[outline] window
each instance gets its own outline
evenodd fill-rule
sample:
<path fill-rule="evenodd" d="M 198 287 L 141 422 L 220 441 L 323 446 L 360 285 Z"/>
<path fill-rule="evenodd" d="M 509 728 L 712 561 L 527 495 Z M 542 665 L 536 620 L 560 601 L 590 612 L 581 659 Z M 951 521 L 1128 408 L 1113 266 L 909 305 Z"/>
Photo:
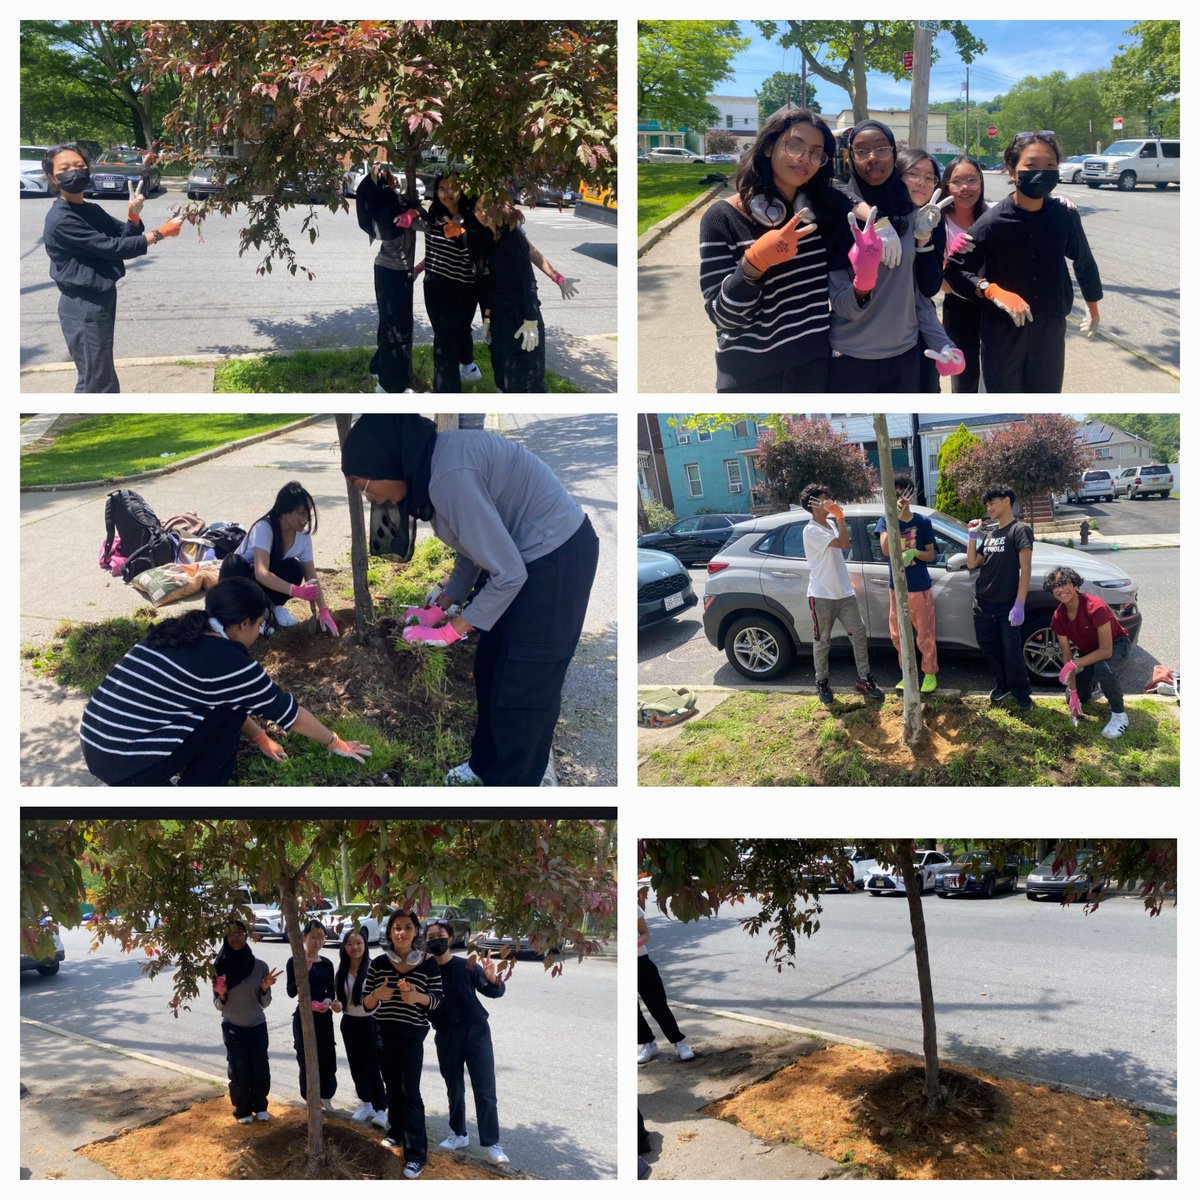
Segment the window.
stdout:
<path fill-rule="evenodd" d="M 261 122 L 263 126 L 268 126 L 274 123 L 276 111 L 274 104 L 267 103 L 262 105 L 261 114 Z"/>
<path fill-rule="evenodd" d="M 700 443 L 708 443 L 712 441 L 712 432 L 703 430 L 698 431 L 697 440 Z"/>
<path fill-rule="evenodd" d="M 726 114 L 726 128 L 732 129 L 733 125 L 733 118 L 732 114 Z"/>
<path fill-rule="evenodd" d="M 1162 142 L 1162 157 L 1169 159 L 1179 159 L 1180 155 L 1180 149 L 1179 142 Z"/>
<path fill-rule="evenodd" d="M 690 445 L 691 437 L 690 431 L 681 424 L 676 426 L 676 445 Z M 676 420 L 680 422 L 688 419 L 691 414 L 677 414 Z"/>
<path fill-rule="evenodd" d="M 703 489 L 700 474 L 699 464 L 694 463 L 684 465 L 685 474 L 690 498 L 698 498 L 703 496 Z"/>
<path fill-rule="evenodd" d="M 731 494 L 741 494 L 743 490 L 743 483 L 740 460 L 735 459 L 728 459 L 723 461 L 727 478 L 728 490 Z"/>
<path fill-rule="evenodd" d="M 1149 159 L 1158 157 L 1157 146 L 1153 143 L 1146 143 L 1141 149 L 1139 157 Z"/>
<path fill-rule="evenodd" d="M 1101 447 L 1096 450 L 1096 455 L 1097 459 L 1111 459 L 1113 455 L 1111 447 Z"/>
<path fill-rule="evenodd" d="M 742 420 L 735 423 L 734 430 L 734 438 L 752 438 L 757 439 L 757 423 L 753 420 Z"/>
<path fill-rule="evenodd" d="M 806 555 L 803 538 L 803 531 L 808 522 L 804 522 L 787 526 L 783 532 L 783 537 L 777 544 L 778 548 L 776 552 L 783 557 L 805 559 Z"/>

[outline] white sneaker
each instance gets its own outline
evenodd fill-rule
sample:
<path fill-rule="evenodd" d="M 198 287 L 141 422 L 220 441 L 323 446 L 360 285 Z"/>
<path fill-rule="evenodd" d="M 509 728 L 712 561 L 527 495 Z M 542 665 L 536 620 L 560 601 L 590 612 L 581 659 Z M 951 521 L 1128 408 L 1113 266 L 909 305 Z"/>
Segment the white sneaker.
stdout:
<path fill-rule="evenodd" d="M 268 1111 L 264 1110 L 254 1114 L 259 1121 L 268 1121 L 272 1119 L 271 1115 Z"/>
<path fill-rule="evenodd" d="M 252 1114 L 240 1118 L 236 1118 L 237 1122 L 244 1124 L 252 1123 L 255 1119 Z"/>
<path fill-rule="evenodd" d="M 361 1105 L 351 1116 L 351 1120 L 357 1122 L 365 1122 L 369 1121 L 376 1115 L 375 1110 L 372 1104 L 368 1102 Z"/>
<path fill-rule="evenodd" d="M 275 623 L 279 628 L 286 628 L 296 626 L 299 622 L 297 618 L 291 613 L 285 605 L 275 605 L 274 610 Z"/>
<path fill-rule="evenodd" d="M 659 1049 L 656 1042 L 652 1041 L 641 1045 L 638 1057 L 638 1064 L 642 1065 L 649 1062 L 658 1055 Z"/>
<path fill-rule="evenodd" d="M 683 1039 L 673 1044 L 680 1061 L 689 1061 L 695 1058 L 695 1053 L 687 1044 Z"/>
<path fill-rule="evenodd" d="M 499 1144 L 495 1144 L 486 1148 L 486 1155 L 489 1162 L 494 1165 L 509 1164 L 510 1160 Z"/>
<path fill-rule="evenodd" d="M 468 364 L 460 364 L 459 371 L 461 380 L 465 382 L 473 382 L 482 379 L 482 374 L 478 366 L 473 362 Z"/>
<path fill-rule="evenodd" d="M 414 1179 L 419 1178 L 423 1170 L 423 1165 L 414 1161 L 407 1161 L 403 1173 L 404 1177 L 408 1179 Z"/>
<path fill-rule="evenodd" d="M 1117 739 L 1129 728 L 1129 719 L 1127 713 L 1114 713 L 1102 731 L 1102 736 L 1108 739 Z"/>
<path fill-rule="evenodd" d="M 334 1106 L 331 1099 L 322 1098 L 320 1104 L 325 1113 L 334 1114 Z"/>
<path fill-rule="evenodd" d="M 440 1148 L 448 1150 L 455 1150 L 466 1149 L 469 1145 L 469 1134 L 457 1135 L 452 1131 L 450 1135 L 440 1143 Z"/>
<path fill-rule="evenodd" d="M 383 1147 L 391 1149 L 397 1147 L 399 1143 L 396 1139 L 390 1136 L 385 1136 L 380 1143 Z"/>
<path fill-rule="evenodd" d="M 444 777 L 444 785 L 449 786 L 477 786 L 482 785 L 483 781 L 472 769 L 468 761 L 449 770 Z"/>
<path fill-rule="evenodd" d="M 374 1114 L 370 1121 L 379 1127 L 386 1130 L 389 1125 L 388 1113 L 385 1111 L 374 1110 Z"/>

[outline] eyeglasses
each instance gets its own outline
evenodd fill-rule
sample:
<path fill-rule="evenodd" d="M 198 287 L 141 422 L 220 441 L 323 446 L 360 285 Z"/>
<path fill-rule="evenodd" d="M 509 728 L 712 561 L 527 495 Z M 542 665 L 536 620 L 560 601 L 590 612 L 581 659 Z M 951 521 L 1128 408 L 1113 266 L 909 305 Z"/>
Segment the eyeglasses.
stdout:
<path fill-rule="evenodd" d="M 889 144 L 867 148 L 856 148 L 851 151 L 856 162 L 864 162 L 873 156 L 886 160 L 892 157 L 894 150 Z"/>
<path fill-rule="evenodd" d="M 974 178 L 960 180 L 951 180 L 948 186 L 952 189 L 969 190 L 977 190 L 980 186 L 979 180 Z"/>
<path fill-rule="evenodd" d="M 790 139 L 782 143 L 782 149 L 785 155 L 794 159 L 806 159 L 811 163 L 817 166 L 822 166 L 829 161 L 828 155 L 821 149 L 809 149 L 801 139 Z"/>
<path fill-rule="evenodd" d="M 904 172 L 903 178 L 914 183 L 924 183 L 932 187 L 938 183 L 937 177 L 931 174 L 922 172 L 915 170 Z"/>

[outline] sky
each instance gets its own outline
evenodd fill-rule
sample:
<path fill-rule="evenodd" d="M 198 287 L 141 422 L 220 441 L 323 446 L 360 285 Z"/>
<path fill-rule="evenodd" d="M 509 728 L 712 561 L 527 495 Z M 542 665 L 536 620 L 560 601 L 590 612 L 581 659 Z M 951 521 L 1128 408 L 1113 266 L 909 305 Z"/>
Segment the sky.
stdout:
<path fill-rule="evenodd" d="M 966 21 L 973 33 L 989 48 L 970 65 L 971 101 L 987 101 L 1005 92 L 1023 78 L 1063 70 L 1069 77 L 1108 66 L 1120 45 L 1130 40 L 1122 32 L 1139 18 L 1132 16 L 1124 20 L 1068 21 Z M 751 47 L 734 61 L 735 74 L 713 89 L 720 95 L 754 96 L 765 78 L 777 71 L 800 71 L 799 53 L 765 41 L 750 20 L 739 22 L 743 35 L 754 39 Z M 952 35 L 939 32 L 934 43 L 941 56 L 931 69 L 930 101 L 962 100 L 960 88 L 965 78 L 964 64 L 960 63 Z M 897 81 L 882 75 L 868 74 L 868 96 L 871 107 L 908 109 L 911 88 L 907 80 Z M 846 91 L 817 78 L 817 101 L 829 115 L 851 106 Z"/>

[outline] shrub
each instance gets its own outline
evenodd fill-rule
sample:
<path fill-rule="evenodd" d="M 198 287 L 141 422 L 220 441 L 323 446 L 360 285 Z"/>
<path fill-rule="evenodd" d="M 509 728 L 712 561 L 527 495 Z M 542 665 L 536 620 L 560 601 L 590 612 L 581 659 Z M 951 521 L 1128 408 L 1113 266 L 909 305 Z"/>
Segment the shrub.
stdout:
<path fill-rule="evenodd" d="M 657 532 L 667 529 L 676 522 L 676 517 L 674 512 L 655 500 L 644 501 L 643 508 L 650 532 Z"/>
<path fill-rule="evenodd" d="M 985 510 L 978 498 L 978 494 L 972 499 L 965 499 L 959 492 L 959 472 L 964 461 L 983 443 L 962 424 L 943 444 L 938 455 L 938 481 L 933 507 L 939 511 L 964 521 L 968 521 L 985 516 Z"/>
<path fill-rule="evenodd" d="M 779 433 L 769 428 L 762 433 L 755 456 L 755 466 L 770 502 L 782 508 L 797 503 L 804 488 L 811 483 L 821 483 L 829 487 L 834 499 L 845 502 L 865 500 L 875 492 L 878 482 L 861 446 L 848 442 L 827 420 L 819 418 L 784 418 Z"/>

